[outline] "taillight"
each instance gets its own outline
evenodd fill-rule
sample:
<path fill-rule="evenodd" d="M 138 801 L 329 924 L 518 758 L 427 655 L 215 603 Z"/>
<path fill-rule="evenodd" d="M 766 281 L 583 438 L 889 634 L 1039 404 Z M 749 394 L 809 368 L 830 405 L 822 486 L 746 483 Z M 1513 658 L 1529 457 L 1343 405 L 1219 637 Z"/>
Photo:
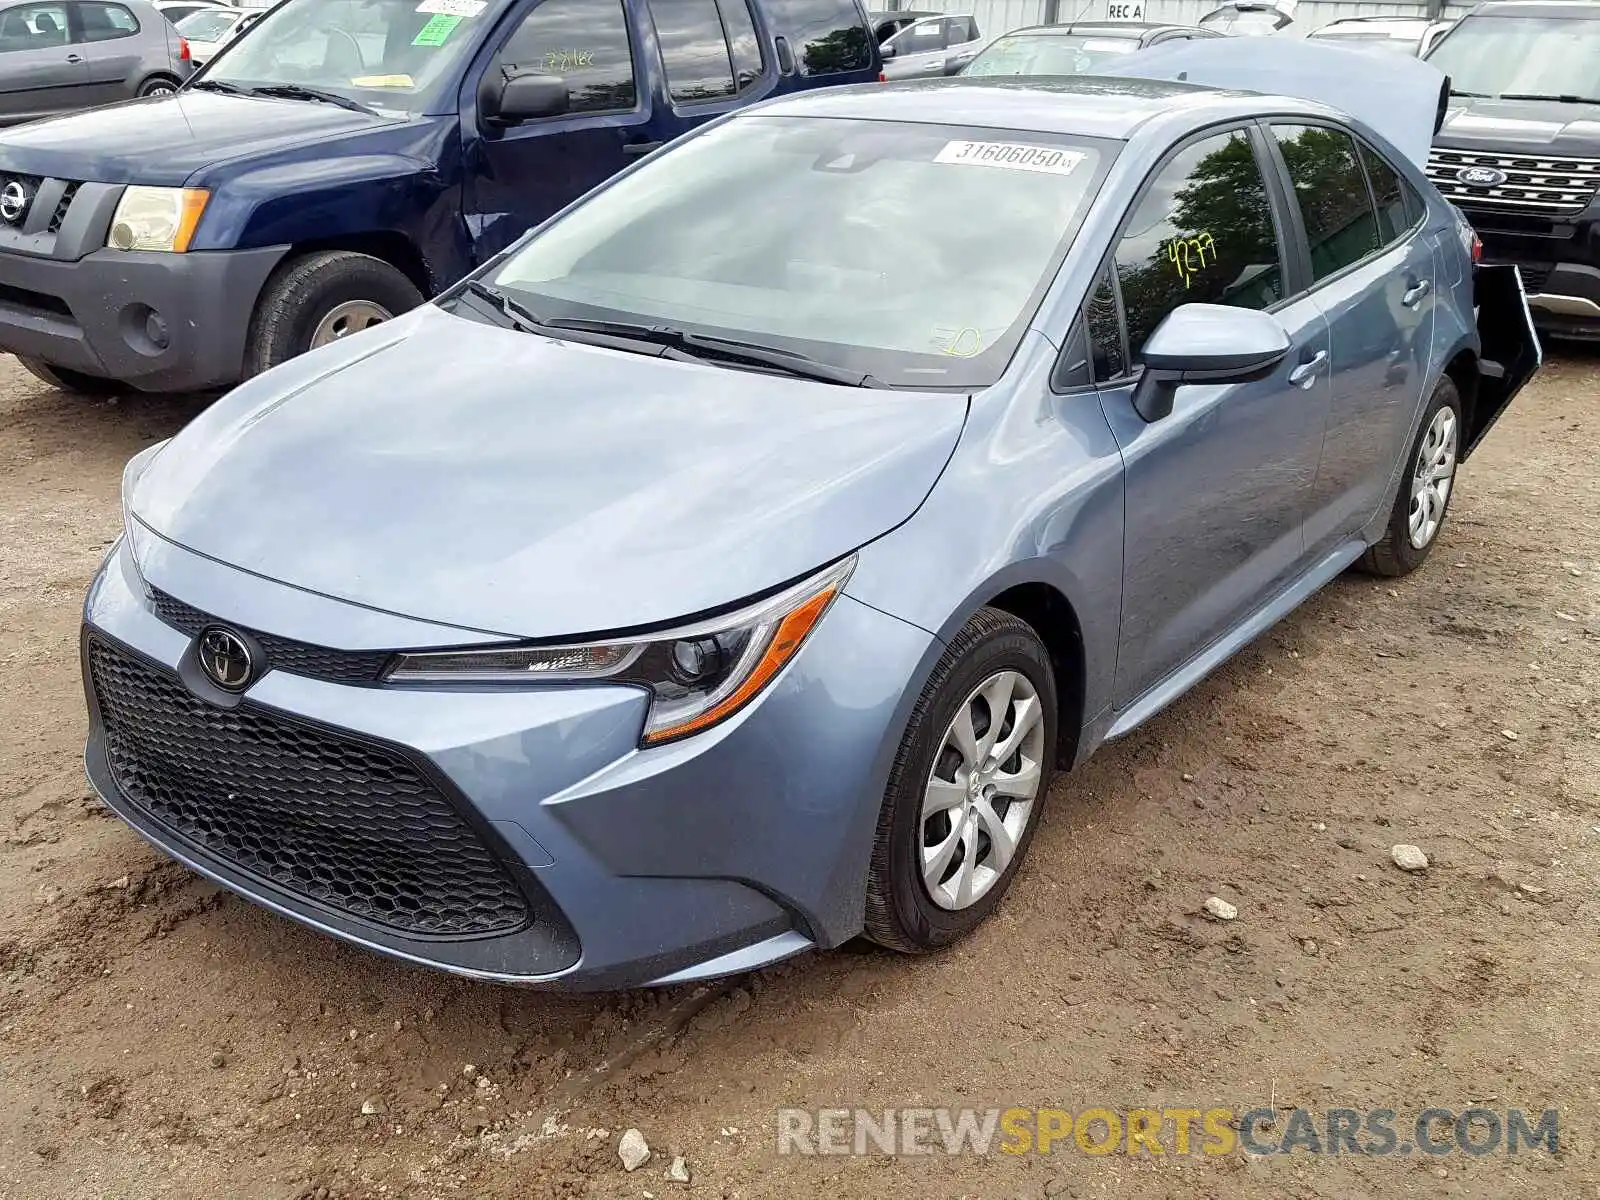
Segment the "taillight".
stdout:
<path fill-rule="evenodd" d="M 880 71 L 878 82 L 883 83 L 887 82 L 886 74 L 884 72 Z"/>
<path fill-rule="evenodd" d="M 185 62 L 192 61 L 191 48 L 186 38 L 180 37 L 179 52 L 179 60 Z"/>
<path fill-rule="evenodd" d="M 1480 237 L 1474 232 L 1472 236 L 1470 247 L 1470 254 L 1473 264 L 1481 263 L 1483 251 L 1483 244 Z"/>

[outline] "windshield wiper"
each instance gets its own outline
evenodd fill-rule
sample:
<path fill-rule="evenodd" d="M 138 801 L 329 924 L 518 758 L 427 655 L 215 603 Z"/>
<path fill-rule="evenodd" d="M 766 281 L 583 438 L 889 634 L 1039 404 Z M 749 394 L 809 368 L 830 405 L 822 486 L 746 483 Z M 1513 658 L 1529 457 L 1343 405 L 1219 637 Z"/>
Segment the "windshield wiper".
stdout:
<path fill-rule="evenodd" d="M 333 92 L 297 84 L 283 83 L 256 86 L 248 90 L 247 94 L 272 97 L 323 102 L 370 115 L 378 115 L 377 110 L 343 95 Z"/>
<path fill-rule="evenodd" d="M 206 78 L 189 85 L 189 90 L 205 90 L 234 95 L 250 95 L 249 89 L 223 81 Z"/>
<path fill-rule="evenodd" d="M 763 345 L 699 334 L 671 327 L 575 318 L 554 318 L 540 323 L 547 329 L 592 333 L 635 340 L 664 347 L 700 359 L 769 368 L 795 377 L 859 387 L 881 387 L 886 386 L 869 374 L 821 362 L 800 353 Z"/>
<path fill-rule="evenodd" d="M 1600 99 L 1574 94 L 1541 94 L 1503 93 L 1498 98 L 1504 100 L 1544 101 L 1571 104 L 1600 104 Z"/>
<path fill-rule="evenodd" d="M 1449 90 L 1449 95 L 1458 97 L 1469 98 L 1495 98 L 1490 94 L 1463 90 L 1452 87 Z"/>
<path fill-rule="evenodd" d="M 469 279 L 462 285 L 466 292 L 487 302 L 506 318 L 513 327 L 522 332 L 535 333 L 547 333 L 545 323 L 530 310 L 503 292 L 477 279 Z"/>

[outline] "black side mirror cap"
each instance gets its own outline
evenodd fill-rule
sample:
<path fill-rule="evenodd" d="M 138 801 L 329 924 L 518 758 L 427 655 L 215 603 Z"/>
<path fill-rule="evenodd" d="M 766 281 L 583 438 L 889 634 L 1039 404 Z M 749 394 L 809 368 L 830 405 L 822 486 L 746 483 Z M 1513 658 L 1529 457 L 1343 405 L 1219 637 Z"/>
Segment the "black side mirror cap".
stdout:
<path fill-rule="evenodd" d="M 566 80 L 560 76 L 502 68 L 498 78 L 493 73 L 486 75 L 479 97 L 480 112 L 485 121 L 495 125 L 508 126 L 530 120 L 563 115 L 570 111 L 570 92 Z"/>

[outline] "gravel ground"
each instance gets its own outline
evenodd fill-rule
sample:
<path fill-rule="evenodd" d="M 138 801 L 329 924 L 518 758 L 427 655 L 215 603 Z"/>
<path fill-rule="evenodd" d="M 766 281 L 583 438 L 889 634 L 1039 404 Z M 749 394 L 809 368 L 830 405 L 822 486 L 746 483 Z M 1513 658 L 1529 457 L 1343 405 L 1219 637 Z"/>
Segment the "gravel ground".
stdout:
<path fill-rule="evenodd" d="M 49 391 L 0 358 L 0 1197 L 41 1197 L 782 1196 L 1146 1197 L 1600 1196 L 1595 1124 L 1599 1059 L 1600 714 L 1593 702 L 1600 637 L 1600 358 L 1560 352 L 1466 468 L 1445 539 L 1425 569 L 1398 583 L 1342 578 L 1183 701 L 1055 788 L 1025 871 L 991 925 L 951 953 L 912 961 L 855 946 L 698 991 L 573 998 L 476 986 L 384 962 L 290 925 L 166 862 L 90 799 L 80 765 L 85 722 L 75 647 L 82 593 L 118 525 L 119 467 L 140 446 L 176 431 L 201 402 L 90 403 Z M 776 1157 L 776 1109 L 787 1105 L 1330 1108 L 1463 1107 L 1560 1109 L 1560 1151 L 1443 1158 L 1082 1154 L 835 1158 Z M 654 1155 L 637 1173 L 623 1172 L 616 1149 L 626 1127 L 642 1130 Z M 1420 846 L 1432 865 L 1411 875 L 1390 862 L 1394 843 Z M 1201 914 L 1212 895 L 1238 908 L 1228 923 Z M 663 1180 L 673 1154 L 686 1156 L 691 1184 Z"/>

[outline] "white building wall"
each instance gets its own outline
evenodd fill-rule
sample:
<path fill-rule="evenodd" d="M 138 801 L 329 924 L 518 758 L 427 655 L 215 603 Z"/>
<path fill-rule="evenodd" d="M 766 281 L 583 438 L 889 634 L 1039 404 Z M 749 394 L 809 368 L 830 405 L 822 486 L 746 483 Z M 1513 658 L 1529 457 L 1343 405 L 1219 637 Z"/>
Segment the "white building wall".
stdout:
<path fill-rule="evenodd" d="M 986 37 L 1048 20 L 1051 0 L 899 0 L 898 8 L 972 14 Z M 1300 0 L 1295 10 L 1295 21 L 1284 32 L 1303 35 L 1334 20 L 1360 16 L 1422 16 L 1426 10 L 1425 0 Z M 1223 0 L 1145 0 L 1145 20 L 1190 25 Z M 1105 20 L 1110 0 L 1055 0 L 1056 21 Z M 1454 18 L 1468 12 L 1476 0 L 1447 0 L 1446 15 Z M 868 3 L 869 8 L 878 8 L 878 3 Z"/>

